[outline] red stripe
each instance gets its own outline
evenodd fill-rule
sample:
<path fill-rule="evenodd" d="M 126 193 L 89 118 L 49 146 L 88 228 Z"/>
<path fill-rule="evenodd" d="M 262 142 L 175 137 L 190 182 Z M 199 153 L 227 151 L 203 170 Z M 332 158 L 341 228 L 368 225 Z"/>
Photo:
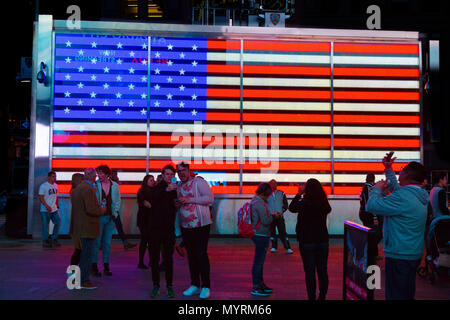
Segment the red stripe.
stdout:
<path fill-rule="evenodd" d="M 207 67 L 207 72 L 208 74 L 215 73 L 222 73 L 226 74 L 233 73 L 237 75 L 240 75 L 241 68 L 240 65 L 220 65 L 208 64 Z"/>
<path fill-rule="evenodd" d="M 381 115 L 344 115 L 340 114 L 338 115 L 334 115 L 334 123 L 350 123 L 373 124 L 413 124 L 420 125 L 420 116 L 403 116 Z"/>
<path fill-rule="evenodd" d="M 333 94 L 334 99 L 349 100 L 394 100 L 415 101 L 419 101 L 419 92 L 408 92 L 378 91 L 337 91 L 335 90 Z"/>
<path fill-rule="evenodd" d="M 296 113 L 288 114 L 266 113 L 243 113 L 243 121 L 248 122 L 258 122 L 269 123 L 274 122 L 297 123 L 309 123 L 313 122 L 318 123 L 330 123 L 331 119 L 331 116 L 327 114 L 302 114 Z M 212 112 L 207 114 L 207 121 L 214 121 L 233 122 L 240 121 L 240 113 L 230 113 Z"/>
<path fill-rule="evenodd" d="M 412 69 L 390 68 L 375 68 L 341 67 L 335 67 L 333 71 L 335 76 L 355 76 L 353 77 L 362 76 L 385 77 L 406 77 L 419 78 L 419 68 Z"/>
<path fill-rule="evenodd" d="M 382 163 L 380 162 L 335 162 L 334 165 L 334 169 L 337 171 L 363 171 L 367 172 L 371 171 L 378 172 L 382 172 L 384 171 L 384 167 Z M 393 169 L 395 172 L 399 172 L 406 164 L 407 163 L 397 163 L 397 162 L 393 164 Z"/>
<path fill-rule="evenodd" d="M 352 44 L 334 43 L 334 52 L 349 53 L 369 53 L 367 54 L 375 53 L 398 54 L 419 54 L 419 46 L 415 44 L 380 44 L 374 43 L 356 44 Z"/>
<path fill-rule="evenodd" d="M 334 138 L 334 147 L 372 147 L 395 148 L 407 148 L 405 147 L 414 148 L 420 148 L 420 140 L 418 139 L 371 139 L 360 139 L 346 138 L 348 139 L 342 138 Z"/>
<path fill-rule="evenodd" d="M 331 48 L 331 43 L 316 43 L 300 42 L 268 41 L 250 41 L 246 40 L 244 43 L 244 50 L 272 51 L 276 51 L 311 52 L 330 52 Z"/>
<path fill-rule="evenodd" d="M 241 47 L 240 40 L 220 40 L 208 39 L 207 44 L 207 49 L 214 49 L 233 50 L 240 50 Z"/>

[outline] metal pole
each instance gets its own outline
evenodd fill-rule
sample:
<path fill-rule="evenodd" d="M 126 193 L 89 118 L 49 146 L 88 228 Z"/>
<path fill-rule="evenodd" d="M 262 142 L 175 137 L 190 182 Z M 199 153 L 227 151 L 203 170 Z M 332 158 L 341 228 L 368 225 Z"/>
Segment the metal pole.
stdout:
<path fill-rule="evenodd" d="M 209 0 L 206 0 L 206 25 L 210 24 L 209 23 Z"/>

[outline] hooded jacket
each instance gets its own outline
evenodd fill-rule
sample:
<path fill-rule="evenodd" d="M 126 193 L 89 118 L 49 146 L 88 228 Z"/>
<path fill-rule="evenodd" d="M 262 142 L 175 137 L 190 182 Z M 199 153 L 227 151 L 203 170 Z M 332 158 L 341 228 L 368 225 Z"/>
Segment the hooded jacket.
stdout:
<path fill-rule="evenodd" d="M 385 216 L 383 229 L 384 241 L 384 252 L 386 257 L 390 258 L 406 260 L 416 260 L 421 259 L 424 249 L 424 238 L 427 215 L 427 207 L 429 200 L 428 193 L 420 187 L 415 185 L 400 186 L 392 169 L 386 170 L 386 178 L 389 180 L 388 187 L 392 194 L 385 196 L 379 188 L 374 188 L 366 205 L 366 210 L 374 214 Z"/>

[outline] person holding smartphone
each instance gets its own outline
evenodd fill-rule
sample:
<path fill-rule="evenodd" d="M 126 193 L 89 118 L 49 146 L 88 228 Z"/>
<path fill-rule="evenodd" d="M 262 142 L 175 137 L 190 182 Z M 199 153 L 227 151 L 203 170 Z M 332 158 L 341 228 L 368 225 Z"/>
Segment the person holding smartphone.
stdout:
<path fill-rule="evenodd" d="M 175 242 L 175 224 L 176 212 L 175 201 L 177 197 L 177 185 L 175 177 L 175 168 L 171 165 L 166 165 L 162 170 L 162 179 L 154 188 L 151 197 L 152 210 L 149 215 L 149 230 L 150 258 L 150 264 L 152 273 L 153 289 L 150 295 L 153 299 L 160 295 L 160 271 L 159 264 L 160 256 L 162 253 L 162 264 L 164 265 L 167 290 L 167 298 L 174 298 L 175 294 L 172 286 L 173 276 L 173 254 Z"/>

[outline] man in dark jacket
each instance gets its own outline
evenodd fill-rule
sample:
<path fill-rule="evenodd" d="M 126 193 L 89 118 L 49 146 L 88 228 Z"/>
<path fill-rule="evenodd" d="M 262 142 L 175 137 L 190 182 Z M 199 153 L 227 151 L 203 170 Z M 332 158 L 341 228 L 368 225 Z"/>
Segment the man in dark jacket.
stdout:
<path fill-rule="evenodd" d="M 81 289 L 95 289 L 96 287 L 91 283 L 89 279 L 92 254 L 94 247 L 94 242 L 96 238 L 100 236 L 100 218 L 106 211 L 106 207 L 102 207 L 98 202 L 95 192 L 95 186 L 96 170 L 88 167 L 85 171 L 85 180 L 73 190 L 71 197 L 72 208 L 71 213 L 73 216 L 71 220 L 70 230 L 70 234 L 80 238 L 82 247 L 80 259 L 81 285 Z"/>
<path fill-rule="evenodd" d="M 375 175 L 372 173 L 368 173 L 366 177 L 366 181 L 360 194 L 360 204 L 359 217 L 365 227 L 371 228 L 371 232 L 374 236 L 373 246 L 371 250 L 376 256 L 377 261 L 382 258 L 378 254 L 378 244 L 382 239 L 383 216 L 378 216 L 366 211 L 366 204 L 368 200 L 375 183 Z"/>
<path fill-rule="evenodd" d="M 176 212 L 175 201 L 177 197 L 177 184 L 171 181 L 175 176 L 175 167 L 168 165 L 162 169 L 162 181 L 155 186 L 152 195 L 152 210 L 149 217 L 149 233 L 150 255 L 150 261 L 152 273 L 153 289 L 150 297 L 155 298 L 159 295 L 160 283 L 160 277 L 159 260 L 161 252 L 162 254 L 162 263 L 165 268 L 165 273 L 167 288 L 167 297 L 172 298 L 175 296 L 172 285 L 173 273 L 173 258 L 172 258 L 175 242 L 175 224 Z"/>

